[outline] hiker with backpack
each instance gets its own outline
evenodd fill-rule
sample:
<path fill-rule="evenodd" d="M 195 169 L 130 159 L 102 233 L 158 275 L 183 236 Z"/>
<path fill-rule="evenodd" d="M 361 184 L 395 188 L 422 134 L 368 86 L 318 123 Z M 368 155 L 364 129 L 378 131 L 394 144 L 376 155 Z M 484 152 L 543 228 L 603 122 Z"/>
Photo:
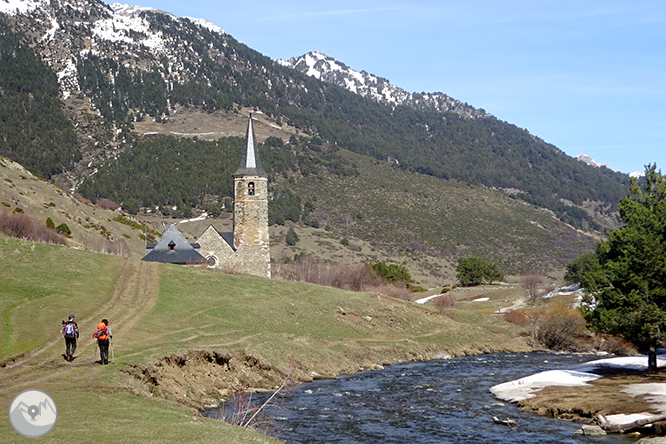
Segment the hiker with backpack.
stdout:
<path fill-rule="evenodd" d="M 70 314 L 66 323 L 64 319 L 62 321 L 62 329 L 61 331 L 65 339 L 66 347 L 66 352 L 65 359 L 70 362 L 74 360 L 74 354 L 77 346 L 77 342 L 79 338 L 79 331 L 77 323 L 75 321 L 75 316 L 72 314 Z"/>
<path fill-rule="evenodd" d="M 93 338 L 96 338 L 97 340 L 100 351 L 100 364 L 104 365 L 108 364 L 108 354 L 109 346 L 112 335 L 108 327 L 108 319 L 102 319 L 102 321 L 98 324 L 96 333 L 93 334 Z"/>

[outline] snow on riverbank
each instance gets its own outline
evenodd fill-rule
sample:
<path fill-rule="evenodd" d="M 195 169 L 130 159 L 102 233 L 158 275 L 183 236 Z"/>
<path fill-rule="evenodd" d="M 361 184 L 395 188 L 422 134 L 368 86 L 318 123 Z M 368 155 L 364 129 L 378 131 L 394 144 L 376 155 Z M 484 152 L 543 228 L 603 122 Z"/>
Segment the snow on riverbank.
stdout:
<path fill-rule="evenodd" d="M 516 380 L 503 383 L 490 388 L 491 393 L 499 399 L 510 402 L 516 402 L 531 398 L 535 396 L 534 392 L 550 386 L 581 386 L 602 377 L 592 372 L 601 369 L 615 369 L 641 371 L 647 370 L 647 356 L 632 356 L 601 359 L 573 366 L 571 370 L 551 370 L 542 372 Z M 632 396 L 646 396 L 646 401 L 659 411 L 666 413 L 666 383 L 652 383 L 648 384 L 626 384 L 621 391 Z M 646 412 L 629 415 L 610 415 L 605 418 L 608 423 L 614 425 L 629 424 L 641 419 L 658 418 L 654 415 Z M 666 359 L 658 359 L 658 367 L 666 366 Z"/>
<path fill-rule="evenodd" d="M 516 402 L 535 397 L 534 392 L 549 386 L 578 386 L 585 385 L 590 381 L 601 378 L 601 376 L 589 373 L 570 370 L 552 370 L 542 372 L 516 380 L 497 385 L 490 388 L 491 393 L 498 398 L 505 401 Z"/>

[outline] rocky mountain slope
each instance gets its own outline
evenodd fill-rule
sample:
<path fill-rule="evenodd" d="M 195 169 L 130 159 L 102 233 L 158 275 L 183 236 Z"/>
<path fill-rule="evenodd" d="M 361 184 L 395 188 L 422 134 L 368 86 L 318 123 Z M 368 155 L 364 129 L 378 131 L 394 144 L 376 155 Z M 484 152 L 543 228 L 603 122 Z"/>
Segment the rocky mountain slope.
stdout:
<path fill-rule="evenodd" d="M 360 95 L 388 105 L 392 107 L 403 105 L 422 111 L 433 111 L 441 113 L 450 112 L 457 114 L 465 118 L 479 118 L 487 116 L 484 110 L 478 110 L 467 104 L 454 99 L 443 93 L 410 93 L 390 83 L 388 79 L 375 76 L 364 71 L 356 71 L 342 63 L 320 52 L 311 52 L 299 57 L 292 58 L 287 61 L 277 60 L 280 64 L 293 68 L 305 74 L 329 83 L 332 83 Z"/>

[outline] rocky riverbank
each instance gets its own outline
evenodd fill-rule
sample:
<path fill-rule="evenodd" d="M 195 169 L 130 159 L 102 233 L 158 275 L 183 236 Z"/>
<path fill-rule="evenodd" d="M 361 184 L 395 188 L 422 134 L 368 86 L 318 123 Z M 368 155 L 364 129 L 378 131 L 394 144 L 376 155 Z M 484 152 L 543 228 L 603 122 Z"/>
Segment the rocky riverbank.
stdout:
<path fill-rule="evenodd" d="M 599 426 L 608 433 L 625 433 L 634 432 L 652 435 L 666 435 L 666 374 L 645 372 L 647 357 L 626 357 L 601 359 L 566 370 L 545 372 L 494 387 L 490 390 L 501 398 L 518 402 L 523 411 L 536 413 L 540 415 L 564 419 L 579 423 Z M 666 364 L 660 360 L 660 365 Z"/>

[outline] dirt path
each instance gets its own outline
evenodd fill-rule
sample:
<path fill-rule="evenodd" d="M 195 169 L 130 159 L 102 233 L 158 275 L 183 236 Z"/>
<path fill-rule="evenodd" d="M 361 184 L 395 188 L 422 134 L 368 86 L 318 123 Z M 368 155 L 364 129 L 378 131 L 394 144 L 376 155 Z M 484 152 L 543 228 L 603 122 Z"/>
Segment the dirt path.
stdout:
<path fill-rule="evenodd" d="M 119 270 L 113 294 L 109 301 L 88 317 L 78 320 L 80 339 L 77 347 L 75 361 L 67 362 L 63 359 L 64 341 L 60 335 L 56 334 L 43 345 L 0 368 L 0 396 L 15 394 L 24 389 L 40 385 L 44 382 L 67 378 L 70 383 L 72 378 L 92 380 L 90 372 L 98 373 L 101 367 L 93 362 L 100 357 L 95 341 L 91 336 L 100 320 L 105 317 L 112 321 L 110 326 L 115 342 L 134 343 L 141 340 L 131 335 L 132 329 L 141 318 L 155 306 L 158 298 L 159 275 L 155 263 L 143 262 L 125 261 Z M 75 371 L 85 368 L 85 372 Z"/>

